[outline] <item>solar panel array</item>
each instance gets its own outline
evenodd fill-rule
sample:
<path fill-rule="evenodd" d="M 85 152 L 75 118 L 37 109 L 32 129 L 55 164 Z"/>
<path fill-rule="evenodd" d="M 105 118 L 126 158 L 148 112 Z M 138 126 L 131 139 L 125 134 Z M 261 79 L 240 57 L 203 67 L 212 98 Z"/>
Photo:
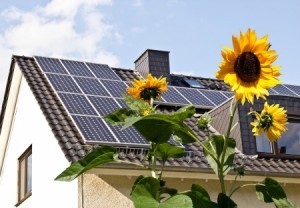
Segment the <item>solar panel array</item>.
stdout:
<path fill-rule="evenodd" d="M 102 119 L 103 116 L 121 107 L 127 107 L 122 97 L 130 83 L 122 81 L 118 75 L 107 65 L 51 58 L 36 56 L 34 58 L 44 73 L 49 82 L 55 90 L 67 110 L 83 136 L 89 142 L 94 142 L 114 144 L 147 145 L 149 144 L 143 138 L 133 127 L 120 131 L 120 126 L 112 127 Z M 156 102 L 174 105 L 194 105 L 197 107 L 211 109 L 223 103 L 233 96 L 233 92 L 218 91 L 202 89 L 169 86 L 168 91 L 162 95 L 162 99 Z M 270 90 L 270 94 L 281 94 L 291 96 L 300 96 L 300 86 L 286 85 L 279 85 Z M 173 139 L 171 143 L 176 143 Z"/>

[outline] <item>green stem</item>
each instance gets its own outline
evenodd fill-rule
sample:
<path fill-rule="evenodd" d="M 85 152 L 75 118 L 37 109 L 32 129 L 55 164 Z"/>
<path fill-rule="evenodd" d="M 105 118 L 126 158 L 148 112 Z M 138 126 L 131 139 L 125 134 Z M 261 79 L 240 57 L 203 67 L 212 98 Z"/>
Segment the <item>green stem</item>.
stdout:
<path fill-rule="evenodd" d="M 161 180 L 164 169 L 165 165 L 165 161 L 163 161 L 163 163 L 159 176 L 159 178 L 157 179 Z"/>
<path fill-rule="evenodd" d="M 156 162 L 157 158 L 156 154 L 156 150 L 158 146 L 156 143 L 151 143 L 151 149 L 153 150 L 151 158 L 151 162 L 150 166 L 152 175 L 152 177 L 157 178 L 157 175 L 155 169 L 156 171 Z"/>
<path fill-rule="evenodd" d="M 236 187 L 230 194 L 229 197 L 231 197 L 235 192 L 241 188 L 247 187 L 248 186 L 252 186 L 261 185 L 265 186 L 265 184 L 261 184 L 260 183 L 256 184 L 245 184 L 241 186 Z"/>
<path fill-rule="evenodd" d="M 224 137 L 225 142 L 224 140 L 223 152 L 222 152 L 220 165 L 218 167 L 218 172 L 221 188 L 223 194 L 226 194 L 226 190 L 224 180 L 225 177 L 224 172 L 224 165 L 226 152 L 229 140 L 231 129 L 233 121 L 234 116 L 238 106 L 238 102 L 236 101 L 234 105 L 233 111 L 232 108 L 232 103 L 231 106 L 230 113 L 229 122 L 225 138 Z"/>
<path fill-rule="evenodd" d="M 235 186 L 237 179 L 237 178 L 239 174 L 236 174 L 235 178 L 232 184 L 230 191 L 230 196 L 232 194 L 234 186 Z"/>

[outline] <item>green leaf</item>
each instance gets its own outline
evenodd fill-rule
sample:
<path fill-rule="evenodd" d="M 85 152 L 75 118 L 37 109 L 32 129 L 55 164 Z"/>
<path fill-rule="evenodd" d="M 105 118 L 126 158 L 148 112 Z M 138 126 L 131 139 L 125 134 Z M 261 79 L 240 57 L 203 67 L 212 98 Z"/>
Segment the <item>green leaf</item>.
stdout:
<path fill-rule="evenodd" d="M 135 118 L 127 118 L 125 121 L 124 128 L 128 127 L 133 125 L 148 141 L 158 143 L 163 143 L 167 142 L 170 138 L 172 134 L 178 138 L 179 137 L 184 143 L 189 142 L 194 142 L 197 137 L 188 126 L 184 123 L 184 119 L 190 117 L 195 112 L 195 108 L 192 106 L 188 106 L 180 109 L 174 113 L 170 114 L 151 114 L 143 117 Z"/>
<path fill-rule="evenodd" d="M 64 181 L 71 181 L 83 173 L 95 167 L 111 162 L 115 161 L 116 156 L 117 158 L 117 153 L 116 149 L 110 146 L 104 146 L 94 150 L 88 154 L 83 158 L 77 161 L 72 163 L 71 165 L 55 178 L 55 180 Z"/>
<path fill-rule="evenodd" d="M 195 184 L 193 184 L 191 190 L 191 191 L 184 193 L 192 199 L 193 204 L 194 208 L 204 208 L 202 207 L 209 208 L 218 208 L 218 205 L 214 202 L 211 201 L 208 193 L 204 188 L 199 185 Z"/>
<path fill-rule="evenodd" d="M 165 201 L 160 204 L 159 204 L 158 208 L 189 208 L 193 208 L 193 204 L 191 198 L 185 195 L 176 195 L 172 197 Z"/>
<path fill-rule="evenodd" d="M 218 197 L 217 201 L 218 199 L 218 204 L 220 208 L 237 208 L 237 204 L 230 198 L 226 195 L 222 193 L 219 193 Z"/>
<path fill-rule="evenodd" d="M 275 202 L 274 203 L 277 208 L 296 208 L 296 206 L 288 200 L 285 192 L 279 183 L 275 180 L 267 177 L 261 184 L 257 184 L 256 187 L 256 192 L 258 199 L 262 201 L 267 203 L 271 202 Z"/>
<path fill-rule="evenodd" d="M 129 95 L 123 95 L 124 100 L 128 107 L 131 109 L 139 112 L 144 109 L 150 109 L 153 107 L 150 104 L 142 99 L 137 99 Z"/>
<path fill-rule="evenodd" d="M 161 157 L 164 163 L 168 158 L 181 158 L 185 153 L 184 148 L 179 147 L 172 145 L 169 143 L 164 143 L 159 145 L 156 153 L 158 157 Z"/>
<path fill-rule="evenodd" d="M 232 166 L 233 164 L 235 152 L 235 148 L 236 144 L 235 140 L 231 138 L 228 138 L 228 144 L 226 150 L 224 150 L 224 148 L 225 139 L 224 135 L 213 135 L 205 140 L 204 145 L 207 149 L 208 150 L 204 149 L 204 152 L 209 164 L 216 174 L 218 175 L 218 161 L 220 164 L 221 160 L 221 156 L 223 152 L 224 151 L 225 151 L 224 163 L 223 170 L 224 175 L 226 175 Z"/>
<path fill-rule="evenodd" d="M 175 189 L 174 188 L 162 187 L 160 191 L 160 195 L 163 194 L 170 194 L 168 195 L 172 196 L 178 193 L 179 192 Z"/>
<path fill-rule="evenodd" d="M 133 203 L 136 208 L 175 208 L 173 207 L 182 208 L 191 208 L 193 207 L 192 202 L 192 200 L 188 197 L 184 195 L 175 195 L 162 202 L 159 201 L 160 188 L 160 184 L 159 180 L 156 179 L 151 177 L 148 177 L 144 178 L 140 178 L 136 184 L 134 189 L 131 194 Z"/>
<path fill-rule="evenodd" d="M 128 118 L 135 117 L 137 116 L 135 111 L 129 110 L 125 108 L 121 108 L 103 117 L 105 121 L 106 121 L 112 125 L 119 125 L 124 124 L 125 120 Z"/>

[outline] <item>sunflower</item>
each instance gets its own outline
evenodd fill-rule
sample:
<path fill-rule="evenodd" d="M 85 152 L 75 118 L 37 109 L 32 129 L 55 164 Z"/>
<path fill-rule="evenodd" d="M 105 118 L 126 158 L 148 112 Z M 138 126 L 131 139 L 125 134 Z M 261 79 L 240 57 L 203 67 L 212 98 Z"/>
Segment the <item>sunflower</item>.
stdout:
<path fill-rule="evenodd" d="M 266 35 L 260 39 L 257 40 L 257 36 L 255 30 L 248 29 L 244 35 L 241 31 L 240 33 L 240 37 L 232 36 L 233 50 L 229 48 L 225 47 L 223 51 L 221 52 L 223 59 L 219 67 L 221 69 L 216 72 L 216 77 L 223 80 L 230 85 L 230 90 L 235 92 L 235 98 L 244 104 L 246 100 L 253 104 L 254 96 L 264 98 L 269 95 L 267 88 L 271 88 L 282 82 L 276 78 L 281 74 L 279 70 L 281 66 L 270 66 L 276 60 L 278 56 L 274 50 L 269 50 L 271 45 L 268 41 L 268 36 Z"/>
<path fill-rule="evenodd" d="M 167 90 L 167 85 L 166 78 L 159 77 L 159 78 L 154 77 L 150 74 L 149 73 L 146 80 L 133 80 L 132 83 L 133 87 L 131 87 L 127 88 L 127 92 L 132 96 L 138 99 L 142 99 L 148 101 L 152 98 L 155 100 L 156 99 L 160 98 L 161 93 L 166 92 Z"/>
<path fill-rule="evenodd" d="M 283 132 L 287 130 L 286 126 L 287 124 L 287 120 L 286 109 L 285 111 L 283 107 L 279 108 L 279 104 L 274 105 L 274 104 L 269 106 L 267 102 L 265 102 L 264 107 L 264 108 L 261 113 L 262 114 L 255 113 L 256 119 L 256 121 L 250 123 L 253 127 L 252 131 L 254 134 L 254 136 L 258 136 L 264 132 L 266 132 L 267 136 L 271 142 L 273 142 L 278 139 L 279 139 Z"/>

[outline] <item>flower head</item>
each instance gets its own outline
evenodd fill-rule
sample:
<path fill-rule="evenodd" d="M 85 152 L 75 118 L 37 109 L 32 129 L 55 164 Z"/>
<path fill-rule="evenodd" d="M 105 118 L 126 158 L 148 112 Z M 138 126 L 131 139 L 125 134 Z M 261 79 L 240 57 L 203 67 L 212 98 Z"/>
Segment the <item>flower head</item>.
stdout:
<path fill-rule="evenodd" d="M 283 107 L 280 108 L 278 104 L 274 105 L 274 104 L 269 106 L 267 102 L 265 102 L 264 107 L 264 108 L 260 114 L 257 113 L 255 114 L 257 121 L 251 122 L 251 124 L 253 127 L 252 132 L 253 132 L 255 136 L 257 136 L 264 132 L 266 132 L 267 136 L 271 142 L 273 142 L 278 139 L 279 139 L 283 132 L 287 130 L 286 126 L 287 124 L 287 120 L 286 109 L 285 111 Z"/>
<path fill-rule="evenodd" d="M 204 113 L 197 121 L 197 125 L 200 130 L 207 130 L 212 120 L 212 118 L 208 113 Z"/>
<path fill-rule="evenodd" d="M 270 46 L 267 35 L 257 40 L 257 36 L 255 30 L 248 29 L 244 35 L 241 31 L 240 37 L 232 36 L 233 49 L 225 47 L 223 51 L 221 52 L 223 59 L 219 67 L 221 69 L 216 73 L 216 77 L 223 80 L 230 85 L 230 90 L 235 92 L 235 98 L 244 104 L 246 100 L 253 104 L 254 96 L 264 98 L 269 95 L 267 88 L 271 88 L 281 83 L 277 78 L 280 74 L 279 70 L 281 66 L 270 66 L 276 60 L 278 56 L 274 50 L 269 50 Z"/>
<path fill-rule="evenodd" d="M 152 98 L 155 100 L 156 99 L 160 98 L 161 93 L 166 92 L 167 90 L 167 85 L 166 78 L 161 78 L 163 77 L 158 78 L 154 77 L 150 74 L 149 73 L 146 80 L 133 80 L 132 83 L 133 87 L 131 87 L 127 88 L 127 92 L 132 96 L 138 99 L 142 99 L 148 101 Z"/>

